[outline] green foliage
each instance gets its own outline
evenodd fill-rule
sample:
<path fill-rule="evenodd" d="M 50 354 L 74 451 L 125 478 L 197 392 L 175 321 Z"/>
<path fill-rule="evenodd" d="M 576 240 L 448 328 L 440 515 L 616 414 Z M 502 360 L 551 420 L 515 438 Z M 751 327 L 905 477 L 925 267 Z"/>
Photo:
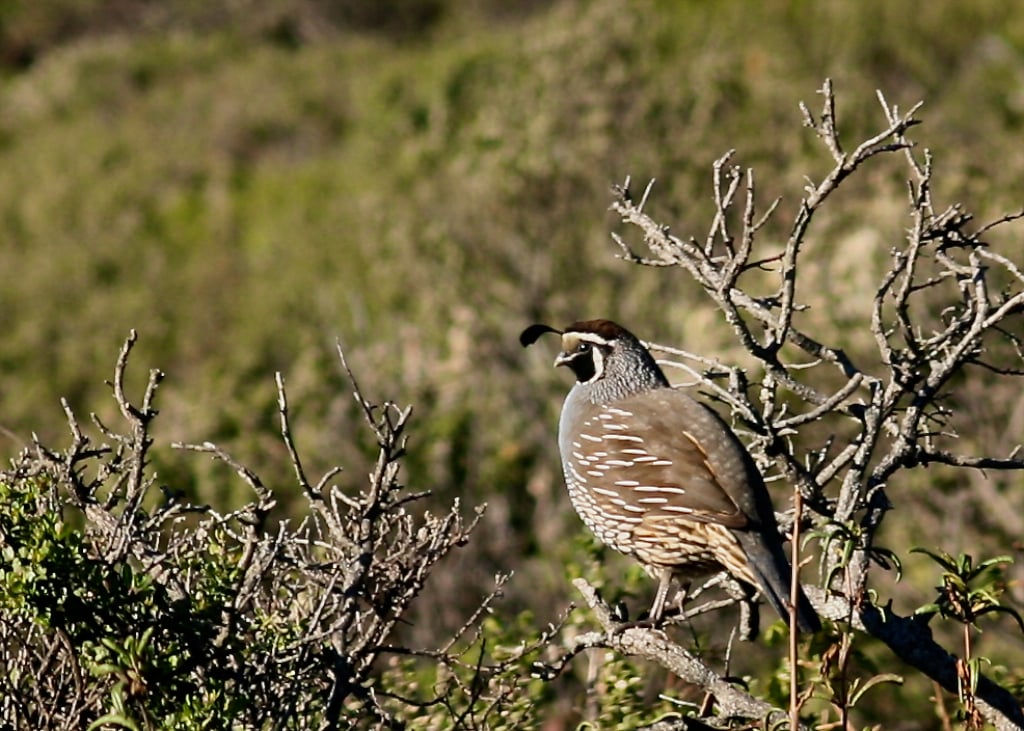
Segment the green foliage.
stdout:
<path fill-rule="evenodd" d="M 1017 610 L 1004 604 L 1002 598 L 1006 591 L 1003 566 L 1013 562 L 1013 558 L 1007 555 L 994 557 L 975 563 L 971 555 L 962 553 L 955 557 L 944 551 L 936 551 L 915 547 L 910 552 L 925 554 L 942 569 L 942 585 L 937 588 L 939 595 L 936 601 L 919 607 L 915 613 L 923 616 L 938 615 L 946 619 L 952 619 L 962 624 L 963 649 L 957 664 L 959 690 L 959 699 L 963 705 L 963 714 L 967 729 L 981 729 L 984 722 L 975 701 L 983 664 L 992 664 L 987 657 L 976 655 L 973 648 L 972 630 L 981 631 L 976 622 L 984 615 L 995 613 L 1005 614 L 1014 618 L 1020 628 L 1024 631 L 1024 620 Z"/>
<path fill-rule="evenodd" d="M 80 536 L 63 523 L 61 516 L 45 498 L 39 478 L 20 482 L 0 481 L 0 499 L 6 508 L 0 516 L 0 535 L 3 539 L 0 555 L 0 586 L 4 587 L 0 599 L 5 610 L 31 618 L 44 626 L 62 625 L 68 603 L 73 600 L 72 585 L 67 580 L 67 575 L 80 572 L 86 580 L 93 573 L 91 564 L 83 557 L 80 548 Z"/>
<path fill-rule="evenodd" d="M 600 663 L 594 678 L 591 692 L 598 709 L 596 717 L 592 721 L 594 729 L 614 728 L 629 731 L 647 726 L 654 720 L 663 720 L 667 717 L 680 715 L 679 706 L 673 703 L 673 694 L 658 692 L 649 667 L 610 653 L 600 658 L 592 658 L 591 662 Z"/>
<path fill-rule="evenodd" d="M 224 535 L 211 541 L 209 554 L 179 566 L 179 578 L 192 588 L 185 597 L 174 598 L 148 574 L 135 569 L 130 561 L 106 562 L 94 535 L 63 520 L 57 485 L 44 477 L 0 481 L 0 607 L 5 615 L 22 617 L 65 641 L 78 655 L 77 662 L 107 696 L 108 714 L 95 720 L 89 728 L 98 728 L 108 723 L 127 728 L 206 728 L 204 719 L 227 713 L 244 701 L 244 689 L 233 688 L 227 678 L 212 674 L 201 693 L 193 673 L 209 671 L 215 655 L 214 636 L 236 569 L 238 555 L 224 549 Z M 254 650 L 261 642 L 255 637 Z"/>
<path fill-rule="evenodd" d="M 453 664 L 438 663 L 436 654 L 428 652 L 393 657 L 380 678 L 380 694 L 402 700 L 387 704 L 394 716 L 409 728 L 423 731 L 448 727 L 451 719 L 460 719 L 455 727 L 501 729 L 531 728 L 539 724 L 540 712 L 552 701 L 553 689 L 538 678 L 524 678 L 522 672 L 539 650 L 528 646 L 536 640 L 535 618 L 526 611 L 517 617 L 499 620 L 491 616 L 484 619 L 477 632 L 467 638 L 453 642 L 449 650 L 459 661 Z M 426 712 L 422 709 L 437 705 L 439 698 L 444 698 L 446 713 Z M 500 668 L 488 677 L 486 684 L 481 682 L 480 667 Z M 350 709 L 350 718 L 354 724 L 358 719 L 358 710 Z"/>
<path fill-rule="evenodd" d="M 853 714 L 864 714 L 867 718 L 872 715 L 871 704 L 877 702 L 874 691 L 885 685 L 903 687 L 904 677 L 896 673 L 886 671 L 877 660 L 877 652 L 872 652 L 872 643 L 861 635 L 849 632 L 833 632 L 813 639 L 808 649 L 806 665 L 810 671 L 801 686 L 813 689 L 808 695 L 805 710 L 820 710 L 830 708 L 842 719 L 848 719 Z"/>
<path fill-rule="evenodd" d="M 804 549 L 811 540 L 815 539 L 819 541 L 822 553 L 833 553 L 836 557 L 833 567 L 822 583 L 828 586 L 841 579 L 841 575 L 848 567 L 853 550 L 864 546 L 865 535 L 861 526 L 855 522 L 841 523 L 830 521 L 808 532 L 804 540 Z M 902 576 L 902 562 L 897 553 L 889 548 L 873 544 L 867 547 L 871 560 L 885 570 L 893 569 L 895 581 L 899 581 Z"/>
<path fill-rule="evenodd" d="M 963 624 L 977 628 L 977 619 L 989 613 L 1002 613 L 1013 617 L 1024 631 L 1024 620 L 1016 610 L 1002 603 L 1001 597 L 1008 591 L 1002 566 L 1013 563 L 1013 557 L 1008 555 L 994 557 L 975 564 L 972 555 L 961 553 L 955 558 L 944 551 L 934 551 L 916 546 L 910 552 L 924 554 L 933 560 L 942 570 L 942 585 L 936 589 L 940 592 L 938 600 L 920 607 L 916 610 L 917 614 L 925 615 L 937 613 L 944 618 L 953 619 Z"/>

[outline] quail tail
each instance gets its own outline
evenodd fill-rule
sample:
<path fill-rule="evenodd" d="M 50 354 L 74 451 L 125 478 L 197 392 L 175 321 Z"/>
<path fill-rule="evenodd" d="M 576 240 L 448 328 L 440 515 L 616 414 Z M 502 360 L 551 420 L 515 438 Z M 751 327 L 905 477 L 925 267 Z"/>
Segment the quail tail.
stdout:
<path fill-rule="evenodd" d="M 737 531 L 735 535 L 747 556 L 749 568 L 757 579 L 764 596 L 782 618 L 788 620 L 789 616 L 791 569 L 781 543 L 774 545 L 768 545 L 760 533 Z M 813 607 L 801 588 L 798 593 L 796 617 L 800 632 L 811 633 L 818 631 L 821 627 L 820 620 Z"/>

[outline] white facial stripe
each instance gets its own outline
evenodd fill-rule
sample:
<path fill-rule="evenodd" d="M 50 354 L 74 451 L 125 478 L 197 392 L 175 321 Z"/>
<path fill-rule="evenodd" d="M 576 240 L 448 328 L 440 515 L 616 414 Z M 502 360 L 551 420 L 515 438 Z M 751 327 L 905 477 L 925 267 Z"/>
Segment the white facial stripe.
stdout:
<path fill-rule="evenodd" d="M 611 346 L 615 341 L 614 339 L 610 340 L 606 339 L 595 333 L 589 332 L 568 332 L 563 334 L 563 341 L 572 342 L 584 341 L 601 346 Z"/>
<path fill-rule="evenodd" d="M 604 365 L 604 353 L 600 347 L 591 348 L 591 354 L 593 358 L 594 376 L 585 383 L 592 383 L 602 378 Z"/>

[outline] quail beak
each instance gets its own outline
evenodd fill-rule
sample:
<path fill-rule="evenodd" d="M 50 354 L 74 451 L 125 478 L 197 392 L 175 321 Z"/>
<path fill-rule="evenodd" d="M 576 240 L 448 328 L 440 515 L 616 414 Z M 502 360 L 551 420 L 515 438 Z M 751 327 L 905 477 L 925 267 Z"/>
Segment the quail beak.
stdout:
<path fill-rule="evenodd" d="M 564 366 L 568 366 L 572 359 L 572 354 L 563 351 L 558 354 L 555 359 L 553 365 L 555 367 Z"/>

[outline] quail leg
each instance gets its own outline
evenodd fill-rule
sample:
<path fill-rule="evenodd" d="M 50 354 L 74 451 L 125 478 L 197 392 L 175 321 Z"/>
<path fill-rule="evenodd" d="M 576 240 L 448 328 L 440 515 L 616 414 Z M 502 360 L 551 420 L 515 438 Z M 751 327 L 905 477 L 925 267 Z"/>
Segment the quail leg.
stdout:
<path fill-rule="evenodd" d="M 692 583 L 688 582 L 681 582 L 680 587 L 673 600 L 676 606 L 677 615 L 674 619 L 676 622 L 685 620 L 686 616 L 684 610 L 686 602 L 689 597 L 689 591 Z"/>
<path fill-rule="evenodd" d="M 662 617 L 669 589 L 670 589 L 673 573 L 672 568 L 662 568 L 657 573 L 659 584 L 656 595 L 649 614 L 649 620 L 654 624 L 659 623 Z"/>

